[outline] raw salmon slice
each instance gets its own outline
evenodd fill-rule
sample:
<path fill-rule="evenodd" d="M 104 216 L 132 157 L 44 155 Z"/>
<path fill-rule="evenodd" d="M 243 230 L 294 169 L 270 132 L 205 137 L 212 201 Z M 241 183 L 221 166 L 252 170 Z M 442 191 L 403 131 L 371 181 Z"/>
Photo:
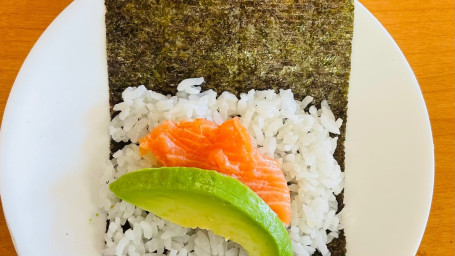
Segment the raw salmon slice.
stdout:
<path fill-rule="evenodd" d="M 253 190 L 257 195 L 263 199 L 285 224 L 289 225 L 291 217 L 290 192 L 283 173 L 277 161 L 260 153 L 253 145 L 246 128 L 242 126 L 236 116 L 220 125 L 205 119 L 197 119 L 193 121 L 165 121 L 154 129 L 145 137 L 140 140 L 140 151 L 143 155 L 150 151 L 155 156 L 160 164 L 171 167 L 194 167 L 216 171 L 235 178 Z"/>

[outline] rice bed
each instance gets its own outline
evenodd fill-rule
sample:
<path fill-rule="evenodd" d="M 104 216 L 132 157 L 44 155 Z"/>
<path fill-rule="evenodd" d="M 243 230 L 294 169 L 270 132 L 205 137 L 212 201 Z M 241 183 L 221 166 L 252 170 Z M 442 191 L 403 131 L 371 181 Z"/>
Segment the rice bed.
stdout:
<path fill-rule="evenodd" d="M 326 101 L 321 102 L 319 109 L 311 104 L 313 99 L 310 95 L 300 101 L 295 99 L 291 90 L 280 90 L 278 94 L 271 90 L 258 91 L 252 90 L 238 97 L 225 91 L 219 96 L 212 90 L 202 92 L 199 86 L 203 81 L 203 77 L 181 81 L 176 96 L 165 95 L 148 90 L 143 86 L 127 88 L 122 95 L 123 101 L 113 107 L 118 113 L 111 121 L 109 129 L 113 141 L 130 143 L 115 153 L 108 163 L 102 179 L 103 194 L 100 201 L 100 207 L 107 213 L 108 225 L 105 235 L 105 246 L 102 255 L 191 256 L 244 256 L 248 255 L 239 245 L 205 230 L 184 228 L 156 216 L 119 199 L 108 190 L 108 184 L 126 173 L 142 168 L 158 166 L 156 160 L 147 155 L 145 159 L 139 155 L 138 139 L 144 136 L 163 121 L 202 118 L 214 121 L 219 124 L 234 116 L 239 116 L 241 122 L 248 130 L 255 144 L 261 152 L 278 160 L 288 182 L 291 193 L 292 220 L 288 230 L 295 255 L 304 256 L 312 255 L 317 249 L 322 255 L 330 255 L 326 245 L 339 235 L 342 226 L 340 222 L 341 213 L 336 214 L 338 207 L 335 196 L 342 191 L 344 184 L 344 175 L 333 156 L 337 143 L 337 136 L 343 120 L 334 117 Z"/>

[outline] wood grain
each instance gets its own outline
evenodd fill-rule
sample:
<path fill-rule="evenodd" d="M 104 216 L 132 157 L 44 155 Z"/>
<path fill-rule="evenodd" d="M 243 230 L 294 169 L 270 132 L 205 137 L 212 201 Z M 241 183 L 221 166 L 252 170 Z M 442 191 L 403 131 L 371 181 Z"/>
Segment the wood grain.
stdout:
<path fill-rule="evenodd" d="M 429 112 L 434 137 L 436 163 L 434 196 L 428 224 L 417 256 L 455 256 L 455 98 L 455 2 L 451 0 L 360 0 L 373 13 L 386 28 L 396 41 L 404 53 L 415 73 L 420 84 Z M 71 1 L 67 0 L 18 0 L 14 1 L 0 0 L 0 121 L 11 88 L 19 69 L 28 53 L 40 35 L 50 23 Z M 0 255 L 16 255 L 6 224 L 2 209 L 0 204 Z"/>

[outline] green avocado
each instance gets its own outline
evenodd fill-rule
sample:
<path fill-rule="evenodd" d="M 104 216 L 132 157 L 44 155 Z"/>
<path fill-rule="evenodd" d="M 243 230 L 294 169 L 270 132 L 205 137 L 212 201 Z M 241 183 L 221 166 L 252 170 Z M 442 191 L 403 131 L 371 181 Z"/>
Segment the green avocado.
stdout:
<path fill-rule="evenodd" d="M 121 199 L 133 204 L 154 214 L 184 227 L 208 229 L 219 235 L 238 243 L 252 256 L 292 256 L 292 246 L 286 228 L 278 217 L 261 198 L 246 186 L 236 179 L 211 171 L 194 168 L 178 167 L 164 167 L 160 168 L 143 169 L 123 175 L 109 186 L 111 191 Z"/>

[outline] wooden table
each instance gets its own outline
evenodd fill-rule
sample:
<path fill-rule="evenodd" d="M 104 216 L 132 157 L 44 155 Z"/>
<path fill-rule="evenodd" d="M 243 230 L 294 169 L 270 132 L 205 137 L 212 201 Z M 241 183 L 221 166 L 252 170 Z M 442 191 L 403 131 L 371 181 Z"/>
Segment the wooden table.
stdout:
<path fill-rule="evenodd" d="M 419 82 L 426 102 L 430 117 L 434 136 L 436 165 L 433 203 L 427 228 L 417 255 L 422 256 L 451 256 L 455 255 L 455 98 L 455 4 L 453 0 L 360 0 L 374 14 L 387 29 L 403 51 L 415 73 Z M 40 35 L 49 24 L 71 1 L 67 0 L 18 0 L 14 1 L 6 0 L 0 0 L 0 121 L 13 82 L 26 56 Z M 16 255 L 5 221 L 2 210 L 0 208 L 0 255 Z"/>

